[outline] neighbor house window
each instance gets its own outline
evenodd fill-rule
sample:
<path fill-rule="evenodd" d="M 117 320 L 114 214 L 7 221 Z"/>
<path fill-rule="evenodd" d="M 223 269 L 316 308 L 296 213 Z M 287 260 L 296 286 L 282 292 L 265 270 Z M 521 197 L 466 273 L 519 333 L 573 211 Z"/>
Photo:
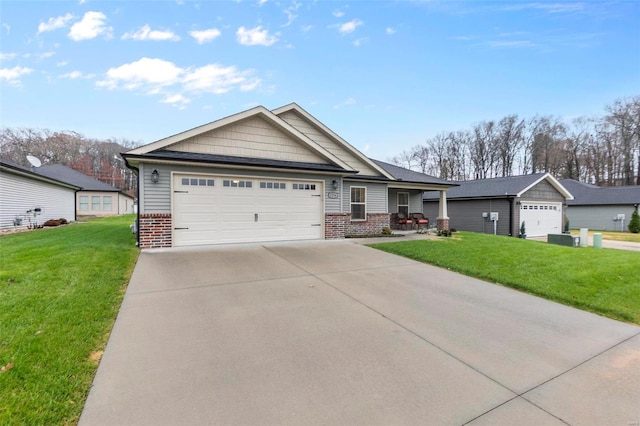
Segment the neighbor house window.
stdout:
<path fill-rule="evenodd" d="M 397 203 L 398 213 L 403 213 L 407 218 L 409 214 L 409 193 L 405 192 L 399 192 L 397 195 Z"/>
<path fill-rule="evenodd" d="M 112 197 L 110 196 L 103 196 L 103 210 L 106 211 L 112 211 Z"/>
<path fill-rule="evenodd" d="M 101 210 L 101 197 L 99 196 L 92 196 L 91 199 L 91 209 L 94 210 Z"/>
<path fill-rule="evenodd" d="M 89 209 L 89 197 L 87 196 L 80 196 L 80 210 L 83 211 L 88 211 Z"/>
<path fill-rule="evenodd" d="M 366 187 L 351 187 L 351 220 L 366 220 Z"/>

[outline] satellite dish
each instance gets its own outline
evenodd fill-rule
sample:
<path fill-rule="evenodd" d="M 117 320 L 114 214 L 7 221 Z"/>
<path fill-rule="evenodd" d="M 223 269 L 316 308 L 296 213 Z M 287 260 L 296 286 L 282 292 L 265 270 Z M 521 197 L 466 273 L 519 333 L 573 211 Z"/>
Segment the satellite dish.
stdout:
<path fill-rule="evenodd" d="M 27 155 L 26 157 L 29 162 L 33 167 L 37 168 L 41 166 L 42 164 L 40 160 L 36 157 L 32 155 Z"/>

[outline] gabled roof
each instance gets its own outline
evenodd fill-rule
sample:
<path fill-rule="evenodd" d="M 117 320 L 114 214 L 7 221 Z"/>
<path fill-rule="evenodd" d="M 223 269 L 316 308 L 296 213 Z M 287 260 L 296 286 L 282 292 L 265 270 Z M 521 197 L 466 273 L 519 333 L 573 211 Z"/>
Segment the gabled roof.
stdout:
<path fill-rule="evenodd" d="M 545 179 L 568 200 L 573 198 L 572 194 L 565 188 L 552 176 L 548 173 L 538 173 L 536 174 L 485 179 L 458 182 L 459 186 L 450 189 L 447 193 L 447 199 L 489 198 L 504 197 L 519 197 Z M 434 193 L 424 193 L 424 199 L 437 199 L 438 195 Z"/>
<path fill-rule="evenodd" d="M 571 179 L 560 180 L 561 184 L 569 189 L 575 198 L 567 203 L 569 206 L 574 205 L 631 205 L 640 204 L 640 186 L 605 187 L 601 187 L 581 182 Z"/>
<path fill-rule="evenodd" d="M 6 159 L 0 159 L 0 170 L 6 171 L 10 173 L 27 177 L 37 180 L 50 183 L 56 185 L 66 187 L 75 190 L 81 189 L 80 187 L 69 182 L 53 177 L 43 175 L 37 172 L 40 168 L 29 168 L 25 167 Z"/>
<path fill-rule="evenodd" d="M 71 168 L 60 164 L 50 164 L 48 165 L 44 165 L 36 169 L 36 173 L 55 179 L 72 184 L 79 187 L 83 190 L 90 191 L 113 192 L 121 192 L 119 189 L 86 175 Z"/>
<path fill-rule="evenodd" d="M 277 116 L 278 116 L 285 112 L 294 110 L 327 136 L 341 145 L 347 150 L 373 169 L 378 171 L 381 175 L 391 179 L 393 176 L 389 175 L 387 171 L 378 165 L 358 150 L 305 110 L 294 102 L 271 111 Z"/>
<path fill-rule="evenodd" d="M 369 159 L 371 161 L 391 175 L 394 180 L 403 181 L 411 183 L 418 183 L 442 185 L 453 186 L 457 186 L 458 184 L 438 178 L 422 173 L 410 170 L 405 168 L 373 159 Z"/>
<path fill-rule="evenodd" d="M 302 144 L 312 151 L 318 154 L 329 162 L 347 170 L 352 170 L 350 166 L 296 129 L 263 106 L 258 106 L 253 108 L 174 135 L 129 151 L 126 153 L 132 155 L 140 155 L 163 149 L 170 149 L 171 145 L 178 143 L 186 139 L 197 136 L 202 134 L 251 117 L 259 116 L 290 135 Z"/>

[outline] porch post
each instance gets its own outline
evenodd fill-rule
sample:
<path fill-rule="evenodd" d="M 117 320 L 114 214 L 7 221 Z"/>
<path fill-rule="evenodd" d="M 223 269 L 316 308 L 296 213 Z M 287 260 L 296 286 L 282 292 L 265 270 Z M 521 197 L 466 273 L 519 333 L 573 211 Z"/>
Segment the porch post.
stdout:
<path fill-rule="evenodd" d="M 449 219 L 447 209 L 447 205 L 446 190 L 440 190 L 439 205 L 439 214 L 436 220 L 437 224 L 437 230 L 449 230 Z"/>

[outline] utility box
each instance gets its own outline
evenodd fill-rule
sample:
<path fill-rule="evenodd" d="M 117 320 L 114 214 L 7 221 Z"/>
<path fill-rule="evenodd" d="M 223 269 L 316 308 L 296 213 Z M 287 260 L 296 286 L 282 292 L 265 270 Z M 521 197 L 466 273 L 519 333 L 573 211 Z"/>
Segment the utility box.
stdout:
<path fill-rule="evenodd" d="M 576 236 L 573 236 L 569 234 L 548 234 L 547 239 L 547 243 L 571 247 L 578 247 L 580 244 L 580 237 Z"/>
<path fill-rule="evenodd" d="M 490 215 L 490 220 L 493 221 L 498 221 L 499 219 L 499 213 L 497 212 L 491 212 Z"/>

